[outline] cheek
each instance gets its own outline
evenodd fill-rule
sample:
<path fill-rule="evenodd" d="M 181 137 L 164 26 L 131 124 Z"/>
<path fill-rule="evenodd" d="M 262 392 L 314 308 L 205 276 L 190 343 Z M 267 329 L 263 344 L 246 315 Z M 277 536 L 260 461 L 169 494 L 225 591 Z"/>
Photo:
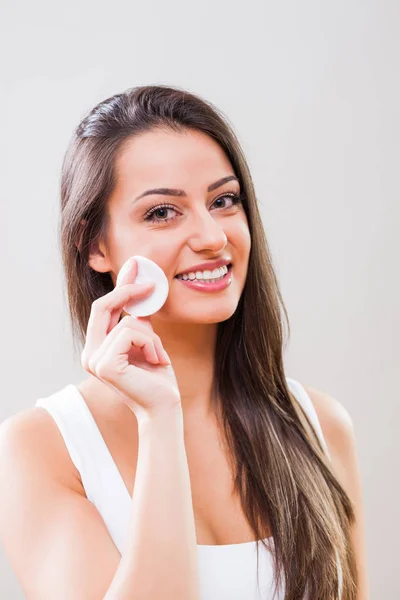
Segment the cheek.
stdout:
<path fill-rule="evenodd" d="M 246 222 L 246 224 L 243 227 L 243 238 L 244 244 L 248 251 L 249 252 L 250 252 L 251 244 L 251 238 L 249 229 Z"/>
<path fill-rule="evenodd" d="M 228 231 L 226 233 L 228 237 L 232 244 L 241 255 L 245 258 L 249 255 L 251 247 L 251 237 L 246 218 L 244 216 L 237 224 Z"/>
<path fill-rule="evenodd" d="M 159 240 L 155 241 L 153 237 L 148 236 L 141 239 L 125 238 L 125 240 L 119 239 L 117 255 L 117 263 L 121 264 L 127 260 L 130 256 L 138 255 L 143 256 L 156 263 L 164 272 L 168 279 L 172 278 L 174 266 L 177 264 L 177 252 L 175 247 L 170 240 L 163 243 Z"/>
<path fill-rule="evenodd" d="M 141 254 L 153 261 L 162 269 L 169 280 L 175 275 L 174 268 L 179 267 L 179 246 L 175 245 L 169 237 L 169 240 L 163 241 L 159 240 L 156 241 L 147 239 L 146 243 L 142 245 L 137 254 Z"/>

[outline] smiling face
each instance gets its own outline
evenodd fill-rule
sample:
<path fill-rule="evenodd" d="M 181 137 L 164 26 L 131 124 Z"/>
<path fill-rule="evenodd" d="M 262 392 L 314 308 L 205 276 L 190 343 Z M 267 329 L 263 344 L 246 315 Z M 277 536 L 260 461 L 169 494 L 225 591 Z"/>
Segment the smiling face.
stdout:
<path fill-rule="evenodd" d="M 213 139 L 201 132 L 193 130 L 179 133 L 169 130 L 152 130 L 129 140 L 116 161 L 116 187 L 109 200 L 110 222 L 107 247 L 100 243 L 101 254 L 91 255 L 89 265 L 97 271 L 110 272 L 114 285 L 121 266 L 131 255 L 142 255 L 157 263 L 168 277 L 169 294 L 165 304 L 152 318 L 182 323 L 216 323 L 228 319 L 235 311 L 245 283 L 251 243 L 246 215 L 241 201 L 236 198 L 241 191 L 230 162 L 221 148 Z M 230 272 L 231 284 L 214 291 L 195 289 L 177 278 L 177 274 L 199 270 L 192 268 L 198 264 L 227 258 L 232 265 Z M 157 188 L 182 190 L 173 194 L 144 193 Z M 218 187 L 213 184 L 232 176 Z"/>

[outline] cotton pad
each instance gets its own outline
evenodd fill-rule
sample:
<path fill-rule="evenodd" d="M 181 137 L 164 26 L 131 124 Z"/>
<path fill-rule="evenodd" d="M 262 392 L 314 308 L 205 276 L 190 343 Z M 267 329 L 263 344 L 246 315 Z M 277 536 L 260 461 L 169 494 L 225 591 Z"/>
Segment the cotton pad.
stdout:
<path fill-rule="evenodd" d="M 163 270 L 153 261 L 143 256 L 135 255 L 134 258 L 136 259 L 138 268 L 137 275 L 133 283 L 143 284 L 145 283 L 154 282 L 155 286 L 153 290 L 150 294 L 143 298 L 135 300 L 125 306 L 123 310 L 132 316 L 139 317 L 144 317 L 156 313 L 164 304 L 167 298 L 169 291 L 169 287 L 168 280 Z M 127 260 L 120 270 L 117 277 L 116 286 L 118 286 L 127 267 Z"/>

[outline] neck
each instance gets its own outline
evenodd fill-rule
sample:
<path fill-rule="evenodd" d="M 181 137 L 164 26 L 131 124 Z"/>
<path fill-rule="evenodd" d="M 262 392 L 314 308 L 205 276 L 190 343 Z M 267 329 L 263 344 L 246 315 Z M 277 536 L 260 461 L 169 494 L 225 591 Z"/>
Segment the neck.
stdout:
<path fill-rule="evenodd" d="M 186 417 L 193 416 L 206 417 L 212 414 L 211 394 L 214 371 L 214 358 L 217 329 L 218 325 L 214 323 L 208 324 L 173 323 L 152 319 L 152 325 L 154 330 L 160 337 L 166 351 L 170 358 L 177 379 L 180 392 L 183 411 Z"/>

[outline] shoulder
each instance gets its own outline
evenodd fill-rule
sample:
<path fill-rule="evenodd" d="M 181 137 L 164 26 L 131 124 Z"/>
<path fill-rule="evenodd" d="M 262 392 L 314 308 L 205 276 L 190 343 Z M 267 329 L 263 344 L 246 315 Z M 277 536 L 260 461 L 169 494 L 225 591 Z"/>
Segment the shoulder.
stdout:
<path fill-rule="evenodd" d="M 348 411 L 341 402 L 329 394 L 308 385 L 302 384 L 313 404 L 319 420 L 324 438 L 327 445 L 331 460 L 331 465 L 335 475 L 343 487 L 350 497 L 354 496 L 355 491 L 354 486 L 357 464 L 355 435 L 353 423 L 352 419 Z"/>
<path fill-rule="evenodd" d="M 60 432 L 53 419 L 46 409 L 39 407 L 31 407 L 5 419 L 0 425 L 0 466 L 12 472 L 23 474 L 27 467 L 41 477 L 50 476 L 77 491 L 81 490 L 79 473 L 76 469 L 71 460 Z"/>
<path fill-rule="evenodd" d="M 331 458 L 332 471 L 352 502 L 355 514 L 355 521 L 351 530 L 351 537 L 355 553 L 359 578 L 359 587 L 356 600 L 367 600 L 367 568 L 364 507 L 361 475 L 358 458 L 354 426 L 352 419 L 348 411 L 341 402 L 327 393 L 310 386 L 302 384 L 314 405 Z"/>
<path fill-rule="evenodd" d="M 345 451 L 346 447 L 354 436 L 354 428 L 352 419 L 350 413 L 340 401 L 331 395 L 308 385 L 302 384 L 313 404 L 319 420 L 323 434 L 330 452 L 334 455 L 339 455 Z"/>
<path fill-rule="evenodd" d="M 43 407 L 31 407 L 10 416 L 0 423 L 0 441 L 2 449 L 11 448 L 23 445 L 28 446 L 33 443 L 35 450 L 47 445 L 53 429 L 48 427 L 51 417 Z"/>
<path fill-rule="evenodd" d="M 5 454 L 1 453 L 2 456 L 8 455 L 8 451 L 15 450 L 23 446 L 30 447 L 32 443 L 35 452 L 41 444 L 45 442 L 43 435 L 46 431 L 46 426 L 47 420 L 44 413 L 44 409 L 37 407 L 32 407 L 10 416 L 0 423 L 0 438 L 1 450 L 6 451 Z"/>

